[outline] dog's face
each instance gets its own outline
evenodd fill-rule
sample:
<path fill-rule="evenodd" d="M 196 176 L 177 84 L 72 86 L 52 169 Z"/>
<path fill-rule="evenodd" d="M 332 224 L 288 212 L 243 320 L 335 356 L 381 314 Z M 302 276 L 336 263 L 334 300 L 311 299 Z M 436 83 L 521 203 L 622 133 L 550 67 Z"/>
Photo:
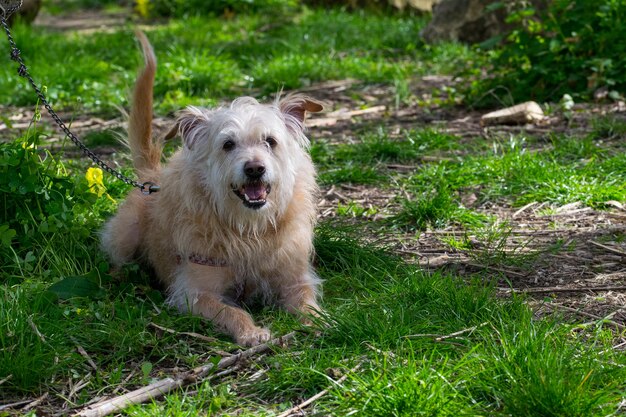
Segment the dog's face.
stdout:
<path fill-rule="evenodd" d="M 303 132 L 305 111 L 321 111 L 321 105 L 301 96 L 291 96 L 271 105 L 260 105 L 255 99 L 246 97 L 235 100 L 230 107 L 212 110 L 191 107 L 182 112 L 178 119 L 178 131 L 184 142 L 184 154 L 192 174 L 198 178 L 206 192 L 206 198 L 211 199 L 216 212 L 225 219 L 234 224 L 252 226 L 273 220 L 285 211 L 293 195 L 297 183 L 298 169 L 308 162 L 306 151 L 309 143 Z"/>

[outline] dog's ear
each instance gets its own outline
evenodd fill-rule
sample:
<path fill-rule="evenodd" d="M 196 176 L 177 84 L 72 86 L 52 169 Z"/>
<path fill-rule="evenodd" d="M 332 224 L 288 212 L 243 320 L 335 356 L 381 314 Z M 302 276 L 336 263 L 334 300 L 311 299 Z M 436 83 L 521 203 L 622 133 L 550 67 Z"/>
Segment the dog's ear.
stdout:
<path fill-rule="evenodd" d="M 196 142 L 198 134 L 198 128 L 203 122 L 208 121 L 208 114 L 201 109 L 191 106 L 190 106 L 178 113 L 175 124 L 172 127 L 164 136 L 164 140 L 168 140 L 177 136 L 181 137 L 184 144 L 187 148 L 191 149 L 194 143 Z"/>
<path fill-rule="evenodd" d="M 285 117 L 287 127 L 295 133 L 301 133 L 304 129 L 304 123 L 306 116 L 306 112 L 319 112 L 323 110 L 323 106 L 321 102 L 318 101 L 303 95 L 293 94 L 285 97 L 278 102 L 278 107 Z"/>
<path fill-rule="evenodd" d="M 179 132 L 179 123 L 177 122 L 172 125 L 172 126 L 169 131 L 163 135 L 163 140 L 165 141 L 170 140 L 175 137 L 178 136 Z"/>

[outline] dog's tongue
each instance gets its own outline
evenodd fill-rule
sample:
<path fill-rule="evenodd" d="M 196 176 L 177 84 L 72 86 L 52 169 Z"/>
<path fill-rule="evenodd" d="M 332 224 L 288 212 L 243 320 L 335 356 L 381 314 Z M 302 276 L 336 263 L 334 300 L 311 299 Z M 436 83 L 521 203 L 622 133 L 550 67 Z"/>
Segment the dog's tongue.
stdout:
<path fill-rule="evenodd" d="M 266 186 L 261 183 L 256 184 L 248 184 L 244 186 L 244 192 L 250 201 L 264 200 L 266 197 Z"/>

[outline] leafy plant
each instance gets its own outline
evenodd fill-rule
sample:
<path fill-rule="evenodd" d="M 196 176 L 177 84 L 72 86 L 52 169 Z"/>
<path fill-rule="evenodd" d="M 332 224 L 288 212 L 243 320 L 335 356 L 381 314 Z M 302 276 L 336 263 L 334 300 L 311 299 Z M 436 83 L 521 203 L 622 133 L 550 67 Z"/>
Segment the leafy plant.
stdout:
<path fill-rule="evenodd" d="M 39 134 L 31 133 L 12 142 L 0 144 L 0 200 L 2 204 L 0 215 L 0 257 L 6 261 L 0 263 L 1 277 L 13 275 L 23 276 L 37 268 L 41 272 L 51 273 L 47 249 L 55 245 L 57 256 L 76 243 L 89 237 L 99 220 L 90 209 L 98 197 L 98 192 L 103 192 L 101 182 L 92 186 L 101 187 L 93 191 L 86 179 L 81 177 L 69 177 L 64 165 L 53 157 L 49 152 L 38 148 Z M 87 260 L 91 255 L 82 251 L 75 251 L 73 257 L 75 262 L 80 263 L 82 254 Z M 65 244 L 57 246 L 62 239 Z"/>
<path fill-rule="evenodd" d="M 626 0 L 602 0 L 598 2 L 566 0 L 553 0 L 543 14 L 532 8 L 519 8 L 509 15 L 508 21 L 518 27 L 507 36 L 503 45 L 491 52 L 493 57 L 491 71 L 493 78 L 477 81 L 473 88 L 473 96 L 487 104 L 491 101 L 488 92 L 495 92 L 502 87 L 517 102 L 529 99 L 544 101 L 558 101 L 566 92 L 578 98 L 589 99 L 597 89 L 606 89 L 610 97 L 617 98 L 626 86 L 626 80 L 623 69 L 626 65 L 626 44 L 622 41 L 626 36 Z"/>

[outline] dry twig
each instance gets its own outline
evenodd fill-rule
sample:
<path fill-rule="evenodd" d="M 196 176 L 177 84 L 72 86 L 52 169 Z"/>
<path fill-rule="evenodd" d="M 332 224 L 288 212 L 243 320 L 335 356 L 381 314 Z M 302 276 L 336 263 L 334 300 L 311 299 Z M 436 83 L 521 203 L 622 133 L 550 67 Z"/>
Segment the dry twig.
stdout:
<path fill-rule="evenodd" d="M 533 206 L 538 204 L 538 202 L 532 202 L 527 204 L 515 212 L 512 216 L 512 218 L 516 218 L 517 217 L 526 210 L 532 207 Z"/>
<path fill-rule="evenodd" d="M 480 264 L 469 262 L 459 262 L 460 264 L 464 264 L 471 267 L 491 270 L 493 271 L 502 273 L 506 275 L 512 275 L 518 277 L 525 277 L 528 275 L 526 274 L 514 271 L 507 269 L 497 267 L 488 265 Z"/>
<path fill-rule="evenodd" d="M 589 244 L 590 243 L 605 250 L 614 254 L 616 254 L 623 257 L 626 257 L 626 252 L 621 251 L 612 247 L 608 246 L 592 240 L 589 240 Z"/>
<path fill-rule="evenodd" d="M 590 318 L 607 323 L 615 327 L 619 330 L 626 330 L 626 326 L 623 325 L 614 321 L 609 318 L 615 315 L 615 312 L 605 317 L 603 317 L 574 308 L 563 305 L 562 304 L 544 303 L 543 305 L 554 309 L 557 308 L 578 314 L 578 315 Z"/>
<path fill-rule="evenodd" d="M 43 343 L 47 343 L 47 342 L 44 336 L 39 330 L 34 322 L 33 323 L 32 317 L 28 317 L 27 322 L 28 320 L 28 323 L 32 329 L 38 337 Z"/>
<path fill-rule="evenodd" d="M 20 410 L 22 411 L 26 411 L 31 409 L 37 406 L 45 400 L 48 396 L 48 392 L 44 393 L 44 394 L 33 401 L 29 403 Z"/>
<path fill-rule="evenodd" d="M 98 367 L 85 350 L 74 338 L 70 338 L 74 343 L 75 344 L 80 355 L 84 357 L 93 370 L 97 372 L 98 371 Z"/>
<path fill-rule="evenodd" d="M 425 337 L 432 338 L 436 341 L 443 341 L 448 339 L 455 338 L 459 336 L 467 333 L 471 333 L 479 328 L 484 326 L 488 324 L 488 322 L 483 322 L 481 324 L 454 332 L 447 335 L 431 334 L 418 334 L 402 336 L 405 338 L 416 338 Z"/>
<path fill-rule="evenodd" d="M 306 400 L 299 404 L 287 410 L 279 415 L 278 417 L 287 417 L 296 412 L 304 411 L 303 409 L 317 400 L 328 393 L 332 387 L 327 388 Z M 345 374 L 340 378 L 336 381 L 333 381 L 335 385 L 339 385 L 347 379 L 349 375 L 357 371 L 361 366 L 364 360 L 362 360 Z"/>
<path fill-rule="evenodd" d="M 525 293 L 532 294 L 567 292 L 586 292 L 593 291 L 597 292 L 610 291 L 626 291 L 626 286 L 607 286 L 605 287 L 555 287 L 533 288 L 518 289 L 504 288 L 499 288 L 500 291 L 507 293 L 512 293 L 521 294 Z"/>
<path fill-rule="evenodd" d="M 18 407 L 22 405 L 30 403 L 32 401 L 29 399 L 25 400 L 24 400 L 16 402 L 0 405 L 0 411 L 6 410 Z"/>
<path fill-rule="evenodd" d="M 175 377 L 169 377 L 155 382 L 149 385 L 115 398 L 92 405 L 78 412 L 73 416 L 90 417 L 102 417 L 120 411 L 129 406 L 135 404 L 139 404 L 161 396 L 184 386 L 197 383 L 211 373 L 217 370 L 223 370 L 236 364 L 240 361 L 254 356 L 268 350 L 273 346 L 281 345 L 294 338 L 296 332 L 292 332 L 288 334 L 251 348 L 226 358 L 222 358 L 217 364 L 209 363 L 198 367 Z"/>
<path fill-rule="evenodd" d="M 209 343 L 215 342 L 217 339 L 193 332 L 181 332 L 158 325 L 150 321 L 149 325 L 157 329 L 171 334 L 184 335 L 196 338 Z"/>

